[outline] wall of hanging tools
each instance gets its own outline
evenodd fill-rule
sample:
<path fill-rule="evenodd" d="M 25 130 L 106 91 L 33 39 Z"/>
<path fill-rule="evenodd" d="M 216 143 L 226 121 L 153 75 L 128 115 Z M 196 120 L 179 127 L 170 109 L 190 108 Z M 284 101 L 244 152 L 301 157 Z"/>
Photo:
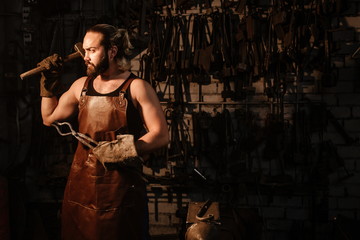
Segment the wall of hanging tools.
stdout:
<path fill-rule="evenodd" d="M 232 1 L 194 2 L 186 3 L 176 1 L 171 4 L 163 6 L 150 17 L 149 42 L 147 50 L 141 55 L 139 71 L 141 77 L 151 82 L 159 97 L 166 107 L 166 115 L 169 121 L 172 139 L 168 155 L 170 161 L 178 159 L 184 167 L 196 158 L 204 136 L 198 136 L 203 128 L 213 125 L 218 133 L 219 149 L 215 158 L 219 159 L 230 156 L 222 151 L 233 145 L 239 145 L 237 151 L 244 148 L 239 138 L 247 138 L 249 133 L 240 132 L 243 127 L 240 122 L 244 121 L 249 125 L 247 130 L 254 133 L 250 153 L 266 142 L 262 158 L 278 158 L 282 154 L 289 154 L 286 158 L 293 158 L 289 152 L 300 153 L 298 143 L 308 136 L 299 136 L 317 132 L 322 133 L 325 129 L 326 107 L 323 102 L 310 100 L 306 94 L 311 93 L 321 94 L 324 88 L 336 86 L 338 76 L 337 69 L 332 61 L 332 56 L 338 49 L 332 38 L 333 33 L 339 30 L 340 22 L 334 22 L 334 17 L 340 14 L 344 7 L 344 1 L 328 1 L 321 3 L 317 1 L 264 1 L 263 5 L 253 1 Z M 304 122 L 307 117 L 314 117 L 320 126 L 311 126 L 316 129 L 307 129 Z M 318 108 L 317 116 L 305 116 L 306 108 Z M 288 138 L 296 135 L 294 146 L 284 149 L 284 143 L 291 143 Z M 186 114 L 191 115 L 191 127 L 184 120 Z M 204 108 L 213 108 L 220 105 L 210 112 L 203 112 Z M 207 97 L 210 88 L 213 94 Z M 218 126 L 210 121 L 219 121 Z M 313 85 L 311 90 L 306 89 L 309 85 Z M 208 123 L 199 125 L 198 121 Z M 281 142 L 273 141 L 274 137 Z M 256 106 L 262 111 L 256 111 Z"/>
<path fill-rule="evenodd" d="M 342 122 L 338 120 L 329 106 L 333 103 L 327 93 L 328 89 L 336 89 L 339 81 L 339 71 L 336 57 L 340 55 L 344 41 L 339 35 L 355 31 L 345 25 L 341 14 L 349 8 L 345 1 L 177 1 L 165 2 L 151 15 L 148 48 L 139 56 L 139 75 L 151 83 L 162 102 L 169 126 L 171 140 L 169 148 L 157 154 L 147 173 L 153 176 L 153 182 L 185 186 L 188 199 L 202 201 L 211 198 L 227 206 L 254 207 L 263 220 L 264 233 L 268 239 L 278 239 L 273 231 L 282 231 L 283 223 L 277 230 L 278 219 L 288 218 L 289 236 L 309 234 L 316 238 L 316 229 L 336 215 L 331 209 L 329 194 L 332 190 L 330 178 L 337 182 L 354 176 L 338 151 L 339 138 L 347 146 L 357 145 L 357 137 L 350 134 Z M 294 205 L 296 210 L 279 207 L 281 200 Z M 305 225 L 310 222 L 315 226 L 309 228 Z M 355 50 L 353 39 L 348 40 Z M 329 128 L 333 137 L 328 134 Z"/>

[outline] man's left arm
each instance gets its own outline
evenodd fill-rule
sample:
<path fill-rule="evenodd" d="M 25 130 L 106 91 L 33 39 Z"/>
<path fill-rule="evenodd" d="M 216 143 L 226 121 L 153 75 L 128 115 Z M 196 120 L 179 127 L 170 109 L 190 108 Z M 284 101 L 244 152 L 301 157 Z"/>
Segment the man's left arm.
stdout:
<path fill-rule="evenodd" d="M 146 156 L 155 150 L 156 150 L 167 145 L 169 141 L 169 135 L 166 121 L 164 113 L 157 96 L 154 90 L 151 85 L 147 82 L 143 80 L 134 80 L 130 86 L 131 94 L 135 101 L 135 105 L 140 112 L 141 115 L 148 131 L 148 132 L 136 141 L 135 145 L 138 155 L 142 157 L 146 160 Z"/>

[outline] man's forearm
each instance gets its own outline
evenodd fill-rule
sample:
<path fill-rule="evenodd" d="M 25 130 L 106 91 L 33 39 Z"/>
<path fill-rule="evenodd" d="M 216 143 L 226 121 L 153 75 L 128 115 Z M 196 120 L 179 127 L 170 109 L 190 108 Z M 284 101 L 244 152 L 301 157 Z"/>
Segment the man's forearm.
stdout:
<path fill-rule="evenodd" d="M 169 137 L 167 133 L 159 134 L 148 133 L 146 134 L 135 142 L 135 145 L 138 155 L 146 159 L 147 155 L 154 151 L 167 145 L 169 141 Z"/>
<path fill-rule="evenodd" d="M 41 111 L 43 122 L 44 125 L 49 126 L 55 121 L 51 117 L 54 112 L 54 111 L 58 104 L 58 100 L 57 97 L 42 97 L 41 104 Z"/>

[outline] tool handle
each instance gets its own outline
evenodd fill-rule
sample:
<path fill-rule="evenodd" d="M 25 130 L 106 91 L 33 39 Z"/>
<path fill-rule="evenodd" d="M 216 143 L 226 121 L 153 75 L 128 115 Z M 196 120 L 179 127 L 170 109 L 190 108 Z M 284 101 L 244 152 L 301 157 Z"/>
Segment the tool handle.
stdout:
<path fill-rule="evenodd" d="M 66 62 L 67 62 L 82 56 L 80 52 L 75 52 L 73 53 L 68 55 L 63 58 L 63 61 Z"/>
<path fill-rule="evenodd" d="M 20 73 L 20 77 L 22 80 L 27 77 L 37 74 L 46 70 L 46 68 L 42 67 L 37 67 L 35 68 L 21 74 Z M 63 58 L 63 62 L 67 62 L 82 56 L 82 55 L 79 51 L 75 52 L 66 56 Z"/>
<path fill-rule="evenodd" d="M 32 75 L 34 75 L 41 72 L 46 70 L 46 68 L 44 67 L 38 67 L 36 68 L 35 68 L 21 74 L 20 73 L 20 77 L 23 81 L 23 79 Z"/>

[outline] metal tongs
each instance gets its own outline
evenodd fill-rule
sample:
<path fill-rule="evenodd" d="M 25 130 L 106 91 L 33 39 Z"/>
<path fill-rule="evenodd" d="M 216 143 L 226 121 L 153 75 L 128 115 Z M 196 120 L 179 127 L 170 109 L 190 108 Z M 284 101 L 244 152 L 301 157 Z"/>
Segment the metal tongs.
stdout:
<path fill-rule="evenodd" d="M 98 142 L 92 139 L 84 134 L 74 131 L 70 123 L 66 122 L 61 122 L 55 121 L 55 122 L 51 124 L 51 125 L 55 127 L 58 133 L 62 136 L 73 135 L 75 138 L 86 146 L 92 149 L 98 145 Z M 69 132 L 63 132 L 60 130 L 60 126 L 61 126 L 64 125 L 68 126 L 69 130 Z"/>

